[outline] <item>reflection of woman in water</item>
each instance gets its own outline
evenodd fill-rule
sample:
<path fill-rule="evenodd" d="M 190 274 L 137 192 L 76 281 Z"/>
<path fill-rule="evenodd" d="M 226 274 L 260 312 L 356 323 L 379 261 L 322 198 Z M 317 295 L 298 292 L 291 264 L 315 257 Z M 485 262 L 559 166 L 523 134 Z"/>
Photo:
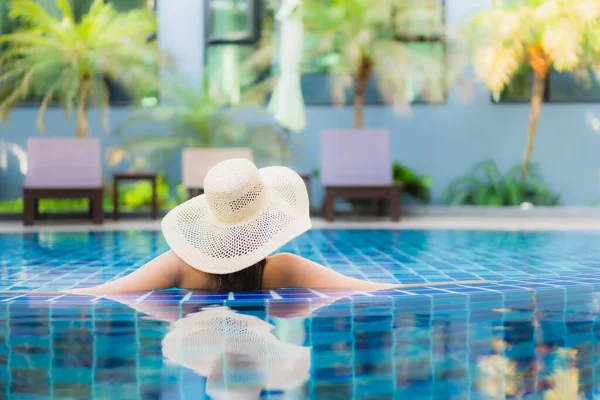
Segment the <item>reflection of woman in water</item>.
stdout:
<path fill-rule="evenodd" d="M 164 356 L 169 360 L 190 369 L 207 378 L 206 385 L 206 394 L 215 399 L 258 399 L 263 390 L 287 390 L 296 388 L 309 379 L 310 361 L 310 348 L 282 342 L 270 332 L 275 327 L 256 317 L 237 313 L 226 307 L 208 307 L 197 313 L 191 314 L 174 322 L 162 342 Z"/>

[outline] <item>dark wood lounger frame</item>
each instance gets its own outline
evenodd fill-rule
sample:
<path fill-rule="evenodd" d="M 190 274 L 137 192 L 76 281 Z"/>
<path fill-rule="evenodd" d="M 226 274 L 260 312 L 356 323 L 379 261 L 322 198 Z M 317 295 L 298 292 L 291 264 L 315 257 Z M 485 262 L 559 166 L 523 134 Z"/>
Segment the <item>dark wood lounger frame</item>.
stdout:
<path fill-rule="evenodd" d="M 156 173 L 113 173 L 113 220 L 118 221 L 121 216 L 119 204 L 119 186 L 122 181 L 135 181 L 144 180 L 149 181 L 152 187 L 152 197 L 150 211 L 151 217 L 154 221 L 158 218 L 159 210 L 157 188 L 157 179 L 158 177 Z"/>
<path fill-rule="evenodd" d="M 396 222 L 400 220 L 402 209 L 401 204 L 403 189 L 403 184 L 395 184 L 391 186 L 369 186 L 365 187 L 349 186 L 331 186 L 325 187 L 325 197 L 323 211 L 324 217 L 326 221 L 331 222 L 334 220 L 335 210 L 335 201 L 338 198 L 355 199 L 374 199 L 378 200 L 378 211 L 379 215 L 383 215 L 385 211 L 386 200 L 390 202 L 391 219 Z"/>
<path fill-rule="evenodd" d="M 39 200 L 44 199 L 55 199 L 59 198 L 63 199 L 84 198 L 88 198 L 90 202 L 89 215 L 95 224 L 102 224 L 104 219 L 103 206 L 103 188 L 62 189 L 46 188 L 45 189 L 35 188 L 23 188 L 24 198 L 23 222 L 25 226 L 29 226 L 33 225 L 35 220 L 39 215 Z"/>

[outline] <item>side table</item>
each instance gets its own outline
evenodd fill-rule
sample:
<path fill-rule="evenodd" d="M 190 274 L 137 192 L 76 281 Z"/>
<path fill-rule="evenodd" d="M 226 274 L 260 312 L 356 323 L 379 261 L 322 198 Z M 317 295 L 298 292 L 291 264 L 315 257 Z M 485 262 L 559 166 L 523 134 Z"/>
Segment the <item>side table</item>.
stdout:
<path fill-rule="evenodd" d="M 146 180 L 151 182 L 152 186 L 151 219 L 158 219 L 158 207 L 157 184 L 157 173 L 115 173 L 113 176 L 113 220 L 117 221 L 120 217 L 119 204 L 119 185 L 121 181 L 133 181 Z"/>

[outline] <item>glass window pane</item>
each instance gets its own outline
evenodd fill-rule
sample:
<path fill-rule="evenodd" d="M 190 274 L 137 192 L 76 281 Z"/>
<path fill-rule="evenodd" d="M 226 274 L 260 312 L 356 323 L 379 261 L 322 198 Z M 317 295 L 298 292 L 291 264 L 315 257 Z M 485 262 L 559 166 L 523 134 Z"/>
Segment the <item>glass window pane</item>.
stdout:
<path fill-rule="evenodd" d="M 586 76 L 578 79 L 570 73 L 561 73 L 553 71 L 550 76 L 549 97 L 550 101 L 596 101 L 600 100 L 600 82 L 593 72 L 590 71 Z"/>
<path fill-rule="evenodd" d="M 92 5 L 94 0 L 70 0 L 73 10 L 75 19 L 80 22 L 84 15 L 86 15 L 89 11 Z"/>
<path fill-rule="evenodd" d="M 422 94 L 416 96 L 414 102 L 443 103 L 445 99 L 445 54 L 443 42 L 413 42 L 408 44 L 412 51 L 423 54 L 428 61 L 422 67 L 429 69 L 421 74 L 417 74 L 409 80 L 414 84 L 406 89 Z M 329 105 L 333 104 L 331 77 L 328 73 L 329 67 L 334 61 L 336 55 L 332 55 L 328 58 L 316 59 L 312 60 L 308 71 L 303 74 L 301 84 L 304 99 L 306 104 L 315 105 Z M 372 76 L 367 86 L 365 97 L 365 105 L 379 105 L 386 104 L 377 87 L 376 77 Z M 350 105 L 353 101 L 353 88 L 351 87 L 346 90 L 346 104 Z M 429 81 L 422 81 L 425 77 Z"/>
<path fill-rule="evenodd" d="M 253 27 L 248 25 L 248 22 L 252 20 L 249 16 L 253 11 L 253 0 L 209 0 L 209 14 L 211 31 L 208 38 L 218 38 L 224 40 L 242 40 L 250 37 L 253 31 Z"/>
<path fill-rule="evenodd" d="M 427 37 L 442 35 L 444 32 L 444 17 L 445 13 L 444 0 L 404 0 L 398 7 L 395 16 L 396 34 L 405 37 L 423 36 Z"/>
<path fill-rule="evenodd" d="M 246 59 L 256 50 L 256 46 L 251 44 L 246 45 L 230 44 L 209 45 L 206 50 L 206 74 L 211 78 L 207 81 L 209 93 L 216 95 L 228 94 L 231 102 L 239 101 L 241 88 L 246 84 L 258 76 L 253 76 L 243 75 L 240 69 L 243 62 Z"/>
<path fill-rule="evenodd" d="M 445 45 L 441 42 L 437 41 L 435 42 L 412 42 L 407 44 L 413 53 L 414 52 L 422 64 L 414 67 L 417 72 L 410 81 L 412 85 L 407 88 L 415 92 L 415 102 L 441 103 L 445 102 L 446 93 L 445 80 Z"/>
<path fill-rule="evenodd" d="M 108 0 L 117 12 L 127 12 L 135 9 L 146 8 L 154 9 L 156 0 Z M 130 95 L 118 84 L 106 78 L 106 83 L 108 88 L 111 104 L 120 104 L 125 105 L 133 103 L 134 101 Z M 146 91 L 148 92 L 141 95 L 140 104 L 143 105 L 154 105 L 158 100 L 158 93 L 153 88 Z M 94 0 L 85 0 L 91 3 Z M 159 79 L 157 70 L 157 75 L 156 79 Z"/>
<path fill-rule="evenodd" d="M 0 33 L 5 34 L 11 32 L 15 23 L 9 18 L 10 2 L 9 0 L 0 0 Z"/>
<path fill-rule="evenodd" d="M 304 100 L 307 105 L 320 105 L 331 106 L 334 102 L 332 94 L 332 76 L 327 73 L 304 73 L 301 79 L 301 87 Z M 370 105 L 381 105 L 385 103 L 378 90 L 375 79 L 372 77 L 368 82 L 365 95 L 365 104 Z M 345 90 L 346 105 L 351 105 L 354 99 L 353 92 L 353 88 L 350 87 Z"/>
<path fill-rule="evenodd" d="M 498 102 L 525 102 L 530 100 L 531 96 L 531 91 L 533 80 L 533 72 L 529 66 L 523 66 L 513 78 L 509 84 L 501 94 Z"/>

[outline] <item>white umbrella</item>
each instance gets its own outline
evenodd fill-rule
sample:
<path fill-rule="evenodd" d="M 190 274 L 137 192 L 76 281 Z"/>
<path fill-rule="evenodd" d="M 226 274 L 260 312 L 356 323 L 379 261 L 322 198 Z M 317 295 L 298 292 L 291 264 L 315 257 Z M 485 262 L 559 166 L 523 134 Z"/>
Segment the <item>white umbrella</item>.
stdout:
<path fill-rule="evenodd" d="M 285 18 L 281 24 L 279 39 L 279 77 L 268 106 L 268 111 L 273 114 L 276 121 L 283 127 L 292 131 L 298 132 L 302 130 L 306 127 L 306 118 L 303 98 L 300 83 L 300 69 L 303 47 L 303 26 L 301 20 L 294 18 Z"/>

